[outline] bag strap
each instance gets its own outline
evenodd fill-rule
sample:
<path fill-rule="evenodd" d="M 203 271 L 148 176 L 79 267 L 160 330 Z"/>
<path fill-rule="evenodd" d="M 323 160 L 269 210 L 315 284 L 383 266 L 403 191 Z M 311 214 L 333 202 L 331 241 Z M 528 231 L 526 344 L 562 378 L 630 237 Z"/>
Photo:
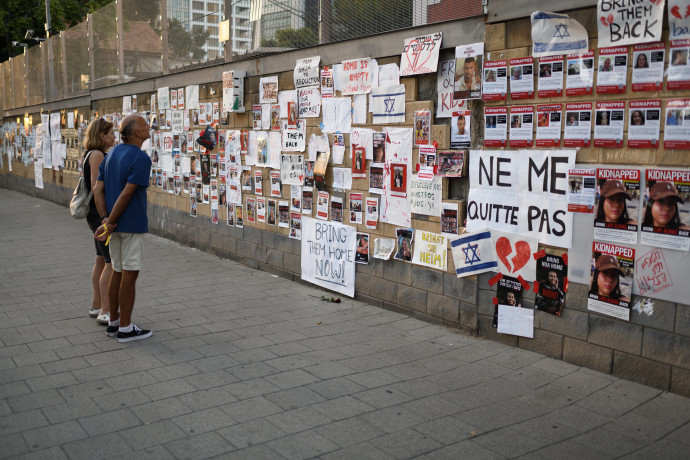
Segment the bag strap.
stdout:
<path fill-rule="evenodd" d="M 89 161 L 91 153 L 93 152 L 93 150 L 89 150 L 85 155 L 83 160 L 82 169 L 82 177 L 84 172 L 85 166 L 85 164 Z"/>

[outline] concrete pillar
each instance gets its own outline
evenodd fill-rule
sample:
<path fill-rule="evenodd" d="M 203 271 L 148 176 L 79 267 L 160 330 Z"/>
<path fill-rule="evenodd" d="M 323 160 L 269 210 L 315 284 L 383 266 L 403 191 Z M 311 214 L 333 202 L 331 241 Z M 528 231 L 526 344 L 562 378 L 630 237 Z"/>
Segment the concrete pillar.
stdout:
<path fill-rule="evenodd" d="M 168 44 L 168 28 L 167 5 L 167 0 L 160 0 L 161 18 L 161 39 L 162 61 L 162 65 L 163 67 L 162 71 L 163 75 L 169 74 L 169 67 Z"/>
<path fill-rule="evenodd" d="M 124 19 L 123 17 L 122 0 L 116 0 L 116 12 L 117 32 L 118 62 L 119 74 L 118 83 L 124 83 L 124 46 L 123 33 L 124 35 L 123 26 Z"/>
<path fill-rule="evenodd" d="M 95 49 L 94 34 L 93 25 L 93 15 L 88 13 L 87 18 L 88 44 L 89 62 L 89 87 L 91 90 L 95 89 L 95 61 L 94 57 Z"/>

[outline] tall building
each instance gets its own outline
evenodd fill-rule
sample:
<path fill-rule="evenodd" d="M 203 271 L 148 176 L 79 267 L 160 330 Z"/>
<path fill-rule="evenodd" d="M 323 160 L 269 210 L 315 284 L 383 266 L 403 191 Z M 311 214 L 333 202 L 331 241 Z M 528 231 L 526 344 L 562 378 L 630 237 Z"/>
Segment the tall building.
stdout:
<path fill-rule="evenodd" d="M 413 25 L 417 26 L 439 22 L 481 15 L 483 14 L 482 0 L 414 0 L 413 5 Z"/>
<path fill-rule="evenodd" d="M 191 0 L 191 25 L 190 32 L 195 26 L 199 26 L 211 33 L 203 47 L 206 52 L 206 59 L 211 60 L 224 55 L 224 46 L 219 41 L 218 27 L 224 16 L 224 0 Z"/>
<path fill-rule="evenodd" d="M 190 0 L 167 0 L 167 13 L 168 19 L 175 19 L 179 21 L 183 26 L 186 30 L 190 30 Z"/>
<path fill-rule="evenodd" d="M 232 4 L 232 8 L 231 15 L 232 19 L 230 25 L 232 37 L 232 52 L 239 54 L 243 54 L 252 49 L 252 30 L 253 25 L 250 21 L 250 8 L 251 0 L 235 0 Z"/>

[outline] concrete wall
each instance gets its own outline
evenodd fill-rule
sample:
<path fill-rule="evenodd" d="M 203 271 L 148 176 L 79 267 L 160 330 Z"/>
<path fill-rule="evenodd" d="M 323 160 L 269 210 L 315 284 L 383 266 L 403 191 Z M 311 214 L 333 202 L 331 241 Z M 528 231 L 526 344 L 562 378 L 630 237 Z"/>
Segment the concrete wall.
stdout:
<path fill-rule="evenodd" d="M 655 300 L 653 316 L 641 315 L 634 310 L 628 323 L 587 311 L 587 286 L 571 282 L 565 310 L 560 318 L 536 310 L 534 339 L 500 335 L 491 326 L 495 288 L 487 283 L 492 274 L 456 279 L 449 253 L 449 270 L 445 273 L 395 261 L 370 260 L 368 265 L 357 264 L 356 297 L 381 307 L 406 313 L 424 320 L 452 325 L 491 339 L 538 352 L 573 363 L 690 396 L 690 306 Z M 261 223 L 249 224 L 246 220 L 243 230 L 225 225 L 225 210 L 221 208 L 219 225 L 210 221 L 210 205 L 198 204 L 198 218 L 189 216 L 189 199 L 187 195 L 174 196 L 152 186 L 148 191 L 151 233 L 300 282 L 300 242 L 287 237 L 287 230 Z M 261 75 L 279 75 L 279 90 L 293 89 L 292 72 L 295 59 L 321 54 L 323 66 L 342 60 L 370 55 L 381 63 L 398 62 L 403 38 L 438 30 L 444 31 L 444 47 L 441 59 L 452 58 L 453 46 L 483 40 L 493 59 L 528 56 L 531 46 L 529 19 L 522 18 L 488 25 L 483 38 L 484 24 L 474 19 L 394 33 L 367 40 L 341 43 L 243 62 L 241 68 L 249 71 L 245 89 L 245 108 L 258 102 L 258 82 Z M 200 82 L 200 102 L 220 102 L 220 73 L 230 67 L 220 67 L 168 77 L 164 80 L 139 82 L 92 94 L 90 104 L 100 114 L 121 111 L 121 95 L 138 94 L 139 107 L 147 107 L 153 90 L 160 86 L 176 87 Z M 0 186 L 66 204 L 76 180 L 75 173 L 64 172 L 64 187 L 52 183 L 51 171 L 44 171 L 45 190 L 36 190 L 33 184 L 33 169 L 14 161 L 12 174 L 6 168 L 0 172 Z M 689 166 L 688 156 L 656 150 L 617 151 L 591 148 L 578 151 L 578 162 L 622 164 Z M 406 86 L 407 127 L 412 125 L 412 111 L 422 108 L 434 109 L 436 75 L 400 79 Z M 438 119 L 433 123 L 432 136 L 445 149 L 449 142 L 449 119 Z M 570 12 L 588 28 L 591 39 L 596 36 L 595 9 L 588 8 Z M 440 232 L 439 219 L 414 215 L 413 228 Z M 465 178 L 444 181 L 444 194 L 451 189 L 462 197 L 468 186 Z M 236 114 L 223 129 L 250 128 L 250 114 Z M 380 223 L 376 230 L 358 229 L 376 236 L 394 236 L 394 226 Z M 353 190 L 368 194 L 368 181 L 353 179 Z M 307 135 L 320 132 L 317 119 L 308 119 Z M 485 104 L 474 101 L 472 108 L 476 120 L 480 119 Z M 523 306 L 533 306 L 533 293 L 525 293 Z M 480 130 L 473 133 L 475 147 L 483 143 Z M 264 196 L 271 192 L 265 168 Z M 358 125 L 381 131 L 381 125 L 372 125 L 370 116 L 367 125 Z M 635 97 L 667 97 L 663 94 L 646 93 Z M 549 99 L 539 99 L 519 104 L 548 103 Z M 289 197 L 289 186 L 283 186 L 282 197 Z M 688 97 L 686 93 L 674 92 L 673 97 Z M 634 98 L 628 93 L 619 99 Z M 249 193 L 243 191 L 243 203 Z M 347 158 L 343 167 L 351 166 Z"/>

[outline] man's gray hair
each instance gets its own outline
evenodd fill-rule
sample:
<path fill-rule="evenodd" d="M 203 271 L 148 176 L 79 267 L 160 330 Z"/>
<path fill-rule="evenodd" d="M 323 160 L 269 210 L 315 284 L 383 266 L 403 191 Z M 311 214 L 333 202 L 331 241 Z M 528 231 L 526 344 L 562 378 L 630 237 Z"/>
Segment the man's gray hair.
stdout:
<path fill-rule="evenodd" d="M 129 143 L 131 137 L 134 133 L 137 127 L 137 123 L 138 119 L 134 117 L 122 128 L 120 133 L 123 143 Z"/>

